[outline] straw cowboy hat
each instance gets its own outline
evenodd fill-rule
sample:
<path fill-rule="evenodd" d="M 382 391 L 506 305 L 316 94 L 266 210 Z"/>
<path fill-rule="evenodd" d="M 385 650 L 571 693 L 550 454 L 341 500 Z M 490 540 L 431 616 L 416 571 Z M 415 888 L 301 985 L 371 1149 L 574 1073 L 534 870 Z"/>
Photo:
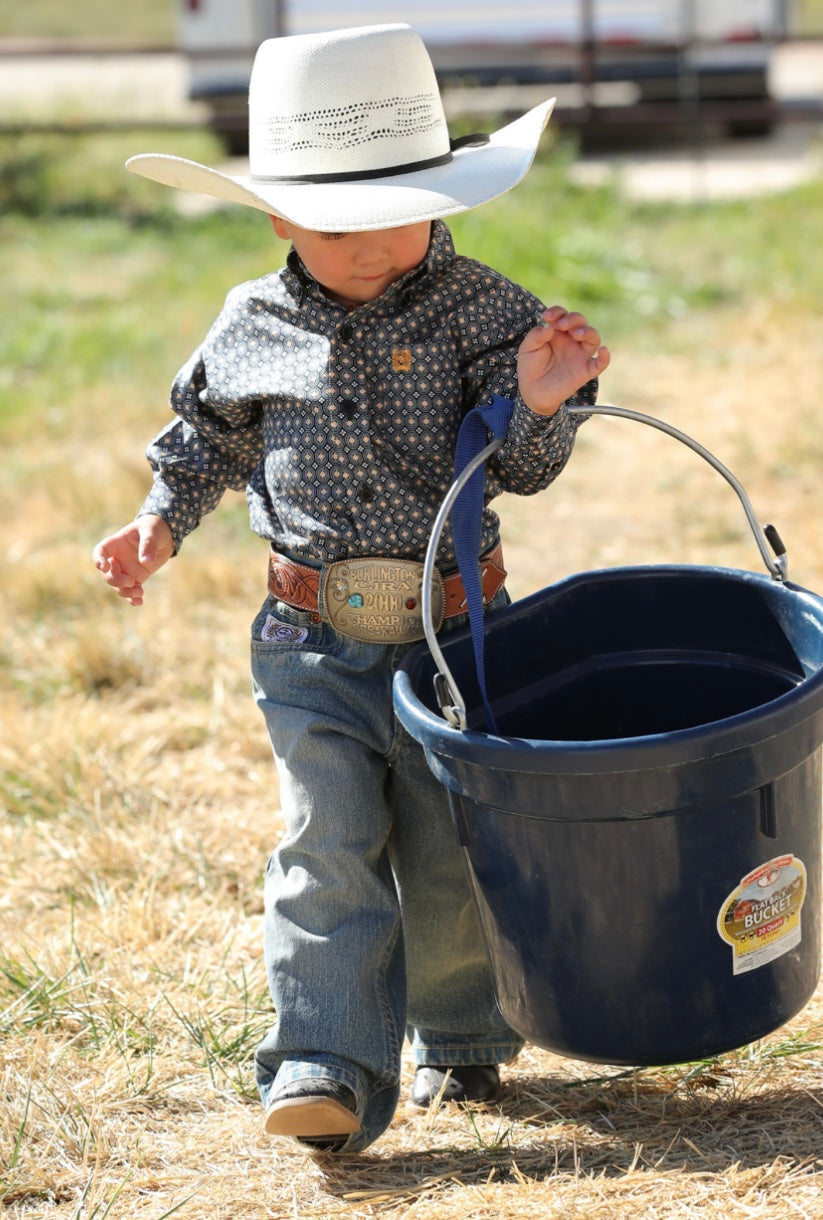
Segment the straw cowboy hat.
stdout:
<path fill-rule="evenodd" d="M 309 229 L 342 232 L 395 227 L 462 212 L 489 201 L 515 186 L 529 169 L 554 103 L 552 98 L 491 135 L 451 142 L 432 62 L 421 39 L 408 25 L 394 24 L 264 40 L 257 51 L 250 78 L 249 176 L 233 177 L 193 161 L 165 154 L 141 154 L 126 161 L 128 170 L 164 184 L 254 207 Z"/>

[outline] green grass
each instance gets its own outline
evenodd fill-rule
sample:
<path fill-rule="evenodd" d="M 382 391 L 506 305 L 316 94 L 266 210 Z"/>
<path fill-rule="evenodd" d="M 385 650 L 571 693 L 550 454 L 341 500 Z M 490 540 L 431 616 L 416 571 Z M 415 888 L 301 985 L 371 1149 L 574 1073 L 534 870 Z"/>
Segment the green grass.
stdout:
<path fill-rule="evenodd" d="M 199 340 L 233 284 L 282 264 L 284 253 L 261 214 L 249 209 L 231 209 L 186 220 L 172 209 L 172 192 L 126 174 L 122 163 L 129 152 L 154 142 L 135 136 L 32 137 L 0 143 L 0 236 L 5 254 L 0 300 L 6 322 L 0 335 L 0 428 L 47 417 L 54 437 L 65 427 L 78 436 L 78 416 L 85 411 L 88 429 L 97 431 L 100 395 L 123 412 L 163 402 L 170 378 Z M 814 309 L 823 275 L 823 182 L 819 180 L 780 196 L 722 204 L 644 204 L 625 201 L 613 187 L 579 188 L 568 181 L 568 148 L 547 151 L 517 191 L 451 223 L 458 249 L 505 271 L 547 301 L 571 304 L 591 315 L 612 343 L 627 335 L 654 345 L 665 330 L 676 345 L 678 321 L 686 316 L 762 298 L 786 308 Z M 165 137 L 161 147 L 213 162 L 218 148 L 210 136 L 189 133 Z"/>
<path fill-rule="evenodd" d="M 794 11 L 793 28 L 799 35 L 816 36 L 823 35 L 823 0 L 796 0 Z"/>
<path fill-rule="evenodd" d="M 142 0 L 137 4 L 113 4 L 108 0 L 83 0 L 82 4 L 69 0 L 36 0 L 25 5 L 18 0 L 0 0 L 0 37 L 71 38 L 94 38 L 162 44 L 174 39 L 175 0 Z M 823 33 L 823 0 L 795 0 L 793 26 L 796 33 L 807 34 Z"/>
<path fill-rule="evenodd" d="M 128 43 L 135 42 L 166 46 L 173 40 L 175 31 L 175 0 L 142 0 L 134 4 L 113 3 L 109 0 L 37 0 L 23 4 L 18 0 L 0 0 L 0 38 L 72 39 L 79 38 Z"/>

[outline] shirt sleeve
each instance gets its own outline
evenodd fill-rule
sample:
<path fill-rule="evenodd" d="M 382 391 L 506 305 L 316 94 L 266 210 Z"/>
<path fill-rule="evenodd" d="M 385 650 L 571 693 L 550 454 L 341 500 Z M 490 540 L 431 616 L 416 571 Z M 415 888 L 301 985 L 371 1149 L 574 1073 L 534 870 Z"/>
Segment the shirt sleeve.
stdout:
<path fill-rule="evenodd" d="M 179 373 L 172 387 L 171 405 L 177 416 L 150 443 L 146 453 L 153 472 L 153 485 L 138 515 L 152 513 L 161 516 L 170 525 L 177 553 L 184 539 L 217 504 L 227 489 L 243 490 L 261 458 L 262 446 L 259 403 L 252 401 L 219 401 L 210 392 L 206 357 L 202 348 Z"/>
<path fill-rule="evenodd" d="M 569 413 L 567 406 L 594 405 L 599 382 L 594 378 L 568 399 L 553 416 L 542 416 L 530 410 L 518 393 L 513 400 L 515 404 L 504 445 L 490 459 L 486 478 L 487 498 L 492 498 L 504 490 L 523 495 L 531 495 L 549 486 L 564 468 L 572 454 L 578 428 L 589 416 Z"/>
<path fill-rule="evenodd" d="M 524 335 L 539 322 L 544 306 L 531 293 L 503 277 L 491 272 L 482 280 L 482 290 L 466 309 L 464 331 L 471 343 L 465 378 L 467 387 L 466 410 L 496 394 L 513 400 L 514 407 L 505 442 L 489 461 L 486 476 L 486 502 L 504 491 L 522 495 L 534 494 L 548 486 L 564 468 L 572 452 L 578 427 L 588 417 L 570 414 L 566 405 L 592 405 L 596 400 L 598 381 L 594 379 L 582 387 L 551 417 L 532 412 L 519 394 L 517 379 L 517 352 Z"/>

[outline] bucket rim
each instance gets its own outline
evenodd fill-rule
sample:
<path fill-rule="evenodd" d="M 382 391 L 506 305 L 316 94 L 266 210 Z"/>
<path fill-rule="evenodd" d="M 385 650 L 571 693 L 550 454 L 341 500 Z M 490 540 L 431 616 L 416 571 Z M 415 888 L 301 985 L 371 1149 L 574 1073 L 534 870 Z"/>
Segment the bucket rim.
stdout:
<path fill-rule="evenodd" d="M 589 740 L 563 740 L 493 735 L 478 729 L 460 729 L 452 726 L 421 703 L 413 691 L 407 671 L 400 668 L 394 678 L 395 707 L 400 721 L 416 740 L 438 755 L 460 759 L 481 749 L 489 756 L 489 766 L 498 755 L 502 770 L 516 761 L 525 763 L 549 752 L 565 762 L 558 770 L 591 773 L 597 771 L 636 770 L 700 760 L 705 754 L 704 744 L 709 736 L 713 741 L 712 756 L 717 757 L 797 729 L 823 709 L 823 671 L 803 681 L 795 688 L 742 713 L 688 728 L 640 736 Z M 615 769 L 615 755 L 630 752 L 642 758 L 642 765 Z M 581 762 L 579 769 L 568 765 L 577 759 Z M 790 724 L 786 720 L 787 710 L 793 713 Z M 756 736 L 750 731 L 755 723 L 758 729 Z M 536 772 L 546 768 L 534 766 Z M 531 770 L 526 765 L 518 770 Z"/>
<path fill-rule="evenodd" d="M 643 770 L 694 762 L 704 758 L 707 738 L 712 738 L 711 757 L 719 757 L 796 730 L 823 710 L 823 666 L 800 681 L 795 687 L 758 706 L 727 717 L 686 728 L 641 736 L 573 741 L 494 735 L 479 729 L 455 727 L 422 703 L 413 689 L 409 671 L 425 644 L 421 643 L 404 658 L 393 677 L 394 708 L 403 726 L 429 752 L 459 761 L 474 760 L 482 749 L 486 765 L 507 769 L 515 762 L 518 770 L 545 773 L 547 756 L 556 758 L 555 772 L 589 774 L 619 770 Z M 733 579 L 739 583 L 767 588 L 776 599 L 799 599 L 815 606 L 823 629 L 823 599 L 812 591 L 788 581 L 779 582 L 764 573 L 712 565 L 652 564 L 594 569 L 570 575 L 511 604 L 500 613 L 526 606 L 551 590 L 559 592 L 582 582 L 653 573 L 661 575 L 700 574 L 714 580 Z M 637 764 L 615 769 L 616 755 L 632 753 Z M 540 756 L 542 765 L 528 766 Z"/>

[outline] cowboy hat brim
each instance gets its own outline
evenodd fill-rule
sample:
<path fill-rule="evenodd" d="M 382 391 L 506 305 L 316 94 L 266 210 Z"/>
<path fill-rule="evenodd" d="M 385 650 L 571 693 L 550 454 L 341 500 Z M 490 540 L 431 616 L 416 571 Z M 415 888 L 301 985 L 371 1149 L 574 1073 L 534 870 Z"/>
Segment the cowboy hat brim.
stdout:
<path fill-rule="evenodd" d="M 534 159 L 541 134 L 556 104 L 553 97 L 489 136 L 487 143 L 458 148 L 446 164 L 413 172 L 355 181 L 313 182 L 267 182 L 247 176 L 234 177 L 193 161 L 167 154 L 138 154 L 125 162 L 129 171 L 166 185 L 219 198 L 276 215 L 303 228 L 319 231 L 351 232 L 397 227 L 456 214 L 484 204 L 511 189 L 524 177 Z"/>

